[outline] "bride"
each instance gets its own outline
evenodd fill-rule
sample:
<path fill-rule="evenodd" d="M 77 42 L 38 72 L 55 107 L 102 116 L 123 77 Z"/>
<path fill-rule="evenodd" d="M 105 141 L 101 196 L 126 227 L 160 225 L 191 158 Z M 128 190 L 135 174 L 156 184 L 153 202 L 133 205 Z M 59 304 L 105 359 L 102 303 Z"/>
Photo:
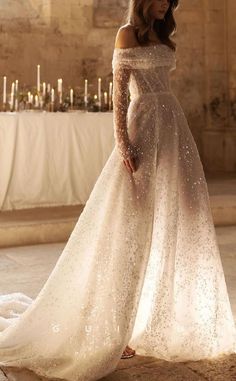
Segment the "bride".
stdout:
<path fill-rule="evenodd" d="M 170 37 L 175 28 L 173 13 L 178 4 L 178 0 L 130 0 L 128 23 L 120 28 L 117 34 L 112 63 L 114 89 L 113 93 L 115 146 L 94 187 L 83 211 L 55 267 L 35 300 L 20 293 L 0 296 L 0 369 L 5 380 L 41 380 L 89 381 L 101 378 L 115 369 L 121 356 L 128 357 L 137 353 L 171 361 L 185 361 L 219 357 L 236 351 L 236 332 L 229 300 L 212 218 L 206 181 L 198 151 L 182 109 L 171 89 L 169 81 L 169 72 L 175 68 L 175 45 Z M 132 99 L 128 103 L 128 91 Z"/>

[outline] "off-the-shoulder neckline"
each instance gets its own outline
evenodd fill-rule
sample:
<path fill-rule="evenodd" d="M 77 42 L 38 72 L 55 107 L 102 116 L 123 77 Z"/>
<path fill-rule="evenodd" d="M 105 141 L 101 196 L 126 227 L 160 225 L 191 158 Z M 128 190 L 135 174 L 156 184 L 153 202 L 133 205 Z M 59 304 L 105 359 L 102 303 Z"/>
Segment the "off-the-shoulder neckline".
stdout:
<path fill-rule="evenodd" d="M 133 47 L 125 48 L 121 48 L 115 47 L 114 50 L 119 51 L 127 51 L 137 49 L 144 49 L 148 48 L 159 47 L 164 46 L 170 49 L 171 48 L 167 45 L 162 43 L 157 43 L 159 44 L 154 44 L 146 46 L 142 46 L 138 45 Z"/>

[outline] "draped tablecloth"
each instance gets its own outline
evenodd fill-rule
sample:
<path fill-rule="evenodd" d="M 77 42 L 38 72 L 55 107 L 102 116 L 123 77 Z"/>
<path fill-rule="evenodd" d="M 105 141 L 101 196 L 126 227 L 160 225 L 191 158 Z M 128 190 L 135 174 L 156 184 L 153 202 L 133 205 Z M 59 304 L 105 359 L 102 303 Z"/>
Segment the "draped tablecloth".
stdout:
<path fill-rule="evenodd" d="M 0 210 L 27 209 L 27 208 L 79 204 L 85 204 L 96 181 L 114 146 L 113 121 L 113 116 L 112 112 L 102 113 L 83 112 L 63 113 L 31 112 L 22 112 L 18 113 L 0 113 Z"/>

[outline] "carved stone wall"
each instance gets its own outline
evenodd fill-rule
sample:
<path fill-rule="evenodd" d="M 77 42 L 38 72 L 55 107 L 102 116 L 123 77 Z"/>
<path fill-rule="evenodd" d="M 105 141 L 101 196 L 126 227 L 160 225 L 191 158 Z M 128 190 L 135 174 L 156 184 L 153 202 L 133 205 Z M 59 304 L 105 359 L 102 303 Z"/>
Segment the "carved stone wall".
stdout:
<path fill-rule="evenodd" d="M 85 77 L 89 79 L 90 84 L 95 88 L 98 75 L 102 77 L 103 91 L 107 89 L 108 83 L 112 78 L 111 61 L 115 37 L 118 27 L 123 24 L 127 7 L 127 0 L 2 0 L 0 4 L 0 76 L 7 74 L 9 82 L 17 78 L 22 86 L 35 84 L 36 74 L 36 64 L 41 63 L 42 79 L 55 84 L 58 77 L 63 77 L 65 86 L 82 85 Z M 206 171 L 227 171 L 236 172 L 236 47 L 235 41 L 236 33 L 236 0 L 182 0 L 176 15 L 178 30 L 175 38 L 178 46 L 177 55 L 177 70 L 171 73 L 172 87 L 184 110 L 199 150 Z"/>

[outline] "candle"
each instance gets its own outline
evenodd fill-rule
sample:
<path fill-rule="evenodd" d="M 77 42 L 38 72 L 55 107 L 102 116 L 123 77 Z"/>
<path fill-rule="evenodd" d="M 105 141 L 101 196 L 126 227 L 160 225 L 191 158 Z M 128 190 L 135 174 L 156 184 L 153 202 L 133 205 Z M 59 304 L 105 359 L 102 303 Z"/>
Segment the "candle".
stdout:
<path fill-rule="evenodd" d="M 47 85 L 47 93 L 50 94 L 51 90 L 51 86 L 49 82 Z"/>
<path fill-rule="evenodd" d="M 28 103 L 31 103 L 31 92 L 29 90 L 28 95 Z"/>
<path fill-rule="evenodd" d="M 18 111 L 18 80 L 16 80 L 15 83 L 15 110 Z"/>
<path fill-rule="evenodd" d="M 59 93 L 62 92 L 62 79 L 60 79 L 62 78 L 58 79 L 58 91 Z"/>
<path fill-rule="evenodd" d="M 35 95 L 35 107 L 38 108 L 39 106 L 39 99 L 38 95 Z"/>
<path fill-rule="evenodd" d="M 59 99 L 59 103 L 62 104 L 62 82 L 63 82 L 61 78 L 59 79 L 58 80 L 58 87 Z"/>
<path fill-rule="evenodd" d="M 14 96 L 15 90 L 15 84 L 16 83 L 12 82 L 11 90 L 11 94 L 12 92 Z"/>
<path fill-rule="evenodd" d="M 51 102 L 54 103 L 55 99 L 55 92 L 53 87 L 51 90 Z"/>
<path fill-rule="evenodd" d="M 73 93 L 73 89 L 70 89 L 70 103 L 72 107 L 73 105 L 73 98 L 74 94 Z"/>
<path fill-rule="evenodd" d="M 94 96 L 94 101 L 95 105 L 99 107 L 98 97 L 96 93 Z"/>
<path fill-rule="evenodd" d="M 47 83 L 43 82 L 43 94 L 42 94 L 44 98 L 46 95 L 46 84 Z"/>
<path fill-rule="evenodd" d="M 14 96 L 15 92 L 15 82 L 12 82 L 11 89 L 11 94 L 13 94 Z"/>
<path fill-rule="evenodd" d="M 113 85 L 112 82 L 109 82 L 109 110 L 111 110 L 112 98 L 112 89 Z"/>
<path fill-rule="evenodd" d="M 101 78 L 98 78 L 98 103 L 100 109 L 101 107 Z"/>
<path fill-rule="evenodd" d="M 89 80 L 85 79 L 85 96 L 89 95 L 88 94 L 88 81 Z"/>
<path fill-rule="evenodd" d="M 85 107 L 87 107 L 88 99 L 88 81 L 89 80 L 85 79 L 85 86 L 84 97 Z"/>
<path fill-rule="evenodd" d="M 39 94 L 40 90 L 40 65 L 37 65 L 37 91 Z"/>
<path fill-rule="evenodd" d="M 17 96 L 18 90 L 18 80 L 16 80 L 15 83 L 15 92 Z"/>
<path fill-rule="evenodd" d="M 3 78 L 3 104 L 6 104 L 6 95 L 7 97 L 6 92 L 7 82 L 7 78 L 5 75 Z"/>
<path fill-rule="evenodd" d="M 104 92 L 104 104 L 107 105 L 108 101 L 108 97 L 107 92 Z"/>
<path fill-rule="evenodd" d="M 15 84 L 13 81 L 11 88 L 11 92 L 10 103 L 10 108 L 12 112 L 14 108 L 14 102 L 15 88 Z"/>

